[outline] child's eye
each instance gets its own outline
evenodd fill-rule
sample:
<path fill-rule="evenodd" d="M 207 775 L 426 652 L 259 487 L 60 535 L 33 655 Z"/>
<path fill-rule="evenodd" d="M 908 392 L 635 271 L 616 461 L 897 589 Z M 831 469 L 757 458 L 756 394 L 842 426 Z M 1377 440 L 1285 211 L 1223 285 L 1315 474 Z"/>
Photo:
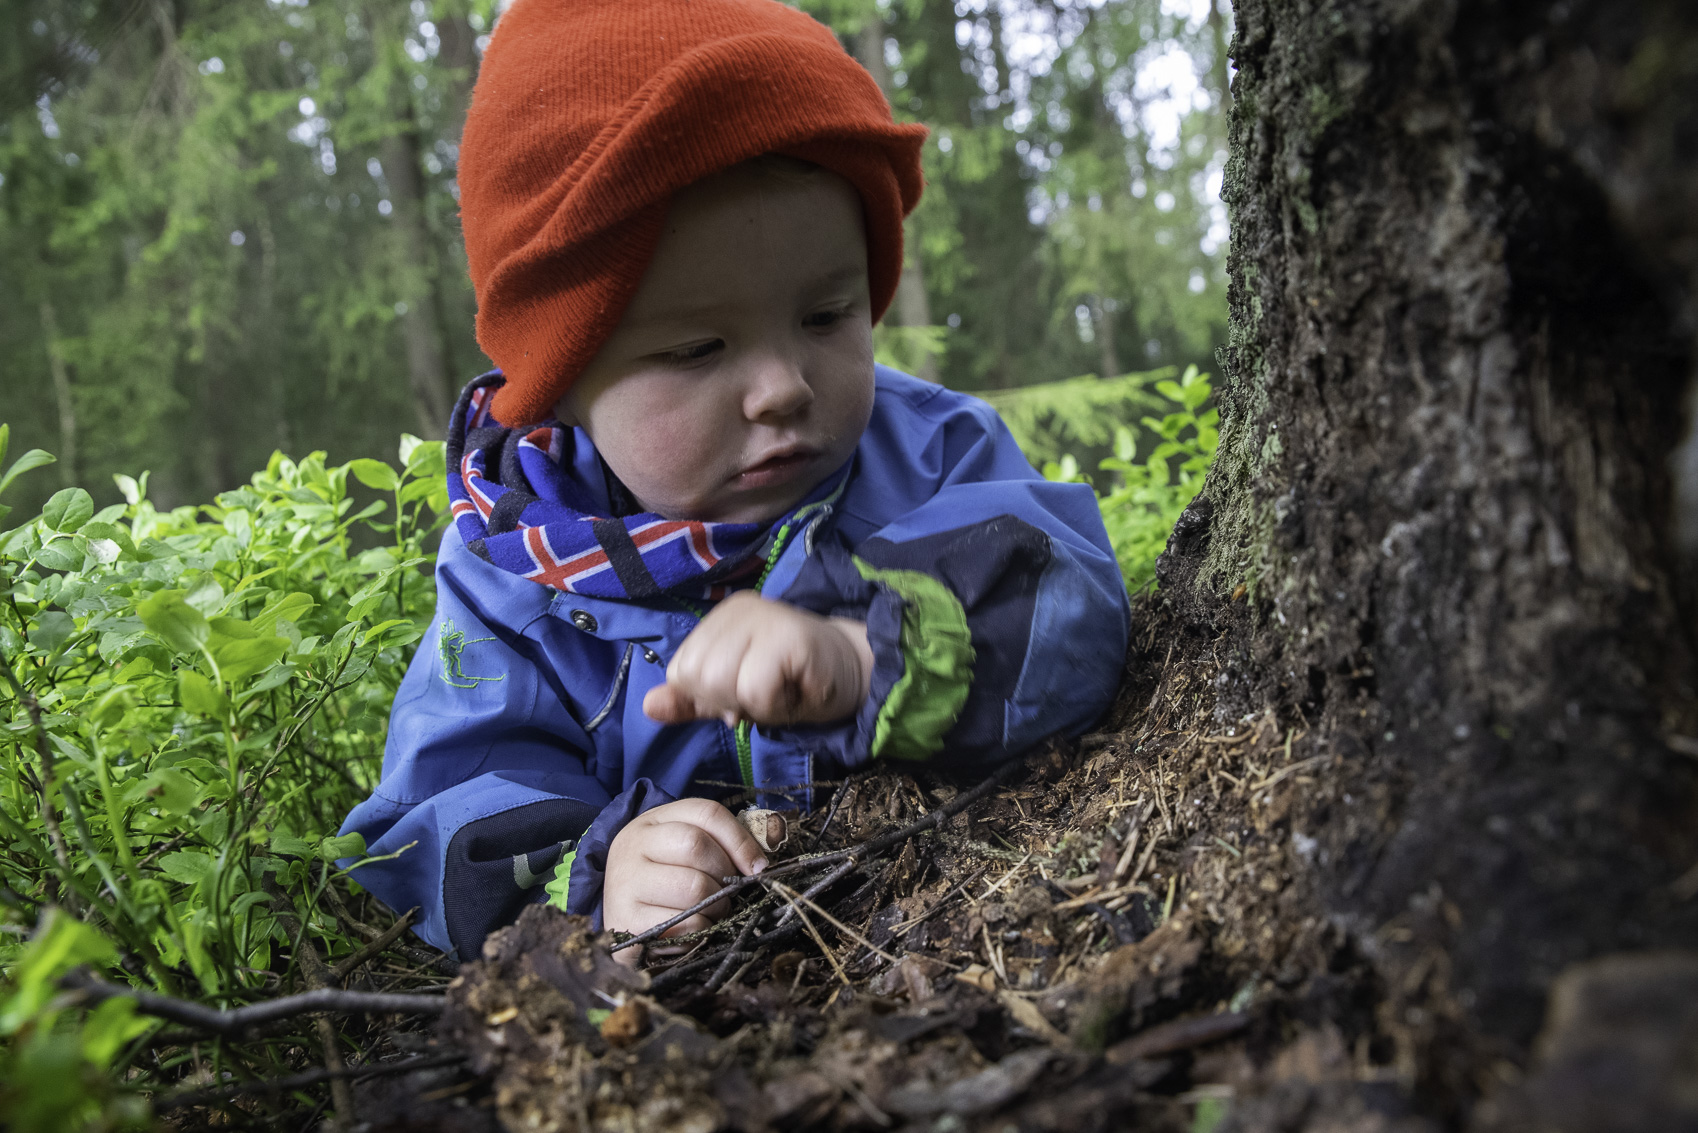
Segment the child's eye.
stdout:
<path fill-rule="evenodd" d="M 805 326 L 811 329 L 828 329 L 844 318 L 847 312 L 842 310 L 827 310 L 813 313 L 805 317 L 803 321 Z"/>
<path fill-rule="evenodd" d="M 683 366 L 703 360 L 725 347 L 723 341 L 717 339 L 662 353 L 659 357 L 670 364 Z"/>

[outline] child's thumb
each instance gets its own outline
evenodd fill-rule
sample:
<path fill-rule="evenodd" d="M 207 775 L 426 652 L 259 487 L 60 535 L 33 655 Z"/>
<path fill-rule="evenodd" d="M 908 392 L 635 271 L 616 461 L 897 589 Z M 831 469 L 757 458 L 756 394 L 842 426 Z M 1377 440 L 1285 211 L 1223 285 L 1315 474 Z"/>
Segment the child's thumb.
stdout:
<path fill-rule="evenodd" d="M 680 724 L 695 719 L 698 715 L 693 700 L 669 682 L 653 688 L 644 696 L 643 711 L 648 717 L 661 724 Z"/>

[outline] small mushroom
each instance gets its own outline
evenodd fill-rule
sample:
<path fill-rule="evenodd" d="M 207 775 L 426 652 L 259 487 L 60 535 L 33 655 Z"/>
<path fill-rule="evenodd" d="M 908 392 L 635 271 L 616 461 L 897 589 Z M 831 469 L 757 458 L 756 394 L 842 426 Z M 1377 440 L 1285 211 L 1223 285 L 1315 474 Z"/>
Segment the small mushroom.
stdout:
<path fill-rule="evenodd" d="M 787 823 L 782 815 L 772 810 L 749 808 L 739 813 L 738 818 L 765 852 L 774 852 L 782 848 L 788 837 Z"/>

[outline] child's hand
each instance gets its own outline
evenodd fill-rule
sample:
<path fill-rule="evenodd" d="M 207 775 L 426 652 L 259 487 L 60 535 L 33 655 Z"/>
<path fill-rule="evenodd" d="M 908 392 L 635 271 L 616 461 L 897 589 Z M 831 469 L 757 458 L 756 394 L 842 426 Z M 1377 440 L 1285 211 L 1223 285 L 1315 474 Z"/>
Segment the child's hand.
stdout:
<path fill-rule="evenodd" d="M 762 726 L 829 722 L 853 715 L 868 695 L 874 660 L 864 624 L 847 619 L 827 618 L 779 601 L 766 600 L 750 590 L 726 597 L 685 640 L 667 667 L 667 683 L 651 690 L 644 699 L 644 713 L 661 723 L 676 724 L 699 718 L 721 718 L 731 725 L 745 717 Z"/>
<path fill-rule="evenodd" d="M 734 874 L 755 874 L 768 864 L 757 842 L 726 807 L 710 799 L 689 798 L 659 806 L 635 818 L 617 835 L 609 849 L 603 889 L 603 921 L 606 928 L 638 933 L 688 908 L 722 887 L 722 877 Z M 700 930 L 726 912 L 724 900 L 668 930 L 668 936 Z M 615 955 L 635 961 L 638 949 L 627 949 Z"/>

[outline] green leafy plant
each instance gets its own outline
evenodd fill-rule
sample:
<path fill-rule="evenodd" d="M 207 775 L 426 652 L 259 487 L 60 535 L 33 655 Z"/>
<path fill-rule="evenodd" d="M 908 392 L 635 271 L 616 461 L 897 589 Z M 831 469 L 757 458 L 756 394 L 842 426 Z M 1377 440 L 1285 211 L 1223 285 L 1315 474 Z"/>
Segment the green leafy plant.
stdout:
<path fill-rule="evenodd" d="M 362 946 L 321 903 L 332 885 L 354 892 L 332 863 L 365 853 L 361 838 L 334 836 L 349 807 L 367 794 L 378 773 L 389 702 L 434 605 L 427 546 L 447 510 L 443 445 L 405 437 L 397 466 L 369 459 L 331 468 L 319 452 L 297 462 L 278 453 L 249 483 L 206 506 L 158 510 L 147 497 L 146 478 L 116 477 L 124 502 L 100 509 L 82 487 L 61 490 L 33 517 L 0 534 L 0 967 L 0 1108 L 16 1131 L 117 1127 L 146 1118 L 140 1094 L 208 1070 L 205 1051 L 142 1055 L 157 1024 L 117 998 L 88 1011 L 57 982 L 75 966 L 152 991 L 233 1006 L 291 985 L 304 947 L 332 962 Z M 257 1055 L 214 1044 L 210 1074 L 254 1072 L 244 1059 L 282 1057 L 270 1046 Z M 0 490 L 53 458 L 31 450 L 0 475 Z M 358 506 L 350 479 L 385 496 Z M 9 430 L 0 424 L 0 468 Z"/>
<path fill-rule="evenodd" d="M 1165 368 L 1104 379 L 1091 374 L 1060 381 L 979 394 L 996 409 L 1034 465 L 1061 461 L 1068 453 L 1091 449 L 1102 450 L 1114 443 L 1119 430 L 1136 426 L 1144 415 L 1167 412 L 1172 406 L 1159 392 L 1161 382 L 1171 384 L 1178 371 L 1172 367 Z"/>
<path fill-rule="evenodd" d="M 1154 567 L 1180 514 L 1200 490 L 1218 444 L 1219 410 L 1205 407 L 1213 391 L 1208 376 L 1193 366 L 1175 381 L 1168 372 L 1133 375 L 1109 383 L 1086 378 L 1010 391 L 1015 396 L 993 401 L 1024 450 L 1049 480 L 1093 482 L 1070 451 L 1055 452 L 1067 440 L 1090 446 L 1112 436 L 1112 454 L 1097 463 L 1107 482 L 1096 486 L 1104 521 L 1128 588 L 1135 591 L 1155 581 Z M 1128 419 L 1141 411 L 1135 425 Z"/>

